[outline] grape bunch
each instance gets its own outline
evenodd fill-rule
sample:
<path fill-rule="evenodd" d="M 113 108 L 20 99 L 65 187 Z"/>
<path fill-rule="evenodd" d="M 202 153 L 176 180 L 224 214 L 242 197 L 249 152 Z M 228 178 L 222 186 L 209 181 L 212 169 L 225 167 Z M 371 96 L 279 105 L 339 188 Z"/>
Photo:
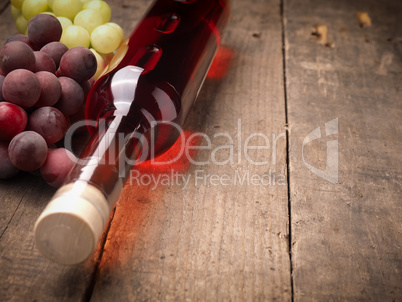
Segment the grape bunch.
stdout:
<path fill-rule="evenodd" d="M 95 55 L 87 48 L 80 46 L 69 48 L 59 41 L 62 34 L 62 26 L 55 16 L 47 14 L 38 14 L 29 21 L 27 28 L 28 36 L 17 34 L 8 38 L 0 51 L 0 179 L 10 178 L 14 176 L 21 170 L 35 173 L 39 170 L 44 180 L 53 186 L 59 187 L 74 164 L 74 155 L 63 147 L 57 148 L 62 141 L 71 123 L 83 116 L 84 105 L 86 97 L 93 82 L 93 77 L 97 69 L 97 61 Z"/>
<path fill-rule="evenodd" d="M 28 22 L 35 16 L 39 14 L 50 14 L 56 17 L 62 25 L 62 33 L 60 41 L 69 48 L 80 46 L 90 48 L 97 56 L 99 66 L 103 68 L 106 64 L 103 57 L 114 52 L 119 47 L 125 36 L 122 28 L 116 23 L 110 22 L 111 14 L 110 6 L 104 0 L 11 0 L 11 12 L 16 22 L 16 27 L 20 34 L 27 34 Z"/>

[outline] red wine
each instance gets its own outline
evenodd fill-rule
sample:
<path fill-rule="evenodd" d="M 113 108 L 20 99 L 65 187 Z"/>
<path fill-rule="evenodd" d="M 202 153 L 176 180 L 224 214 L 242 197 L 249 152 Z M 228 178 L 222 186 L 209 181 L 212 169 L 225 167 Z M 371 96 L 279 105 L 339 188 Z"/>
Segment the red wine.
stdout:
<path fill-rule="evenodd" d="M 97 126 L 89 128 L 92 136 L 77 163 L 68 177 L 65 184 L 56 194 L 52 201 L 37 222 L 35 231 L 38 248 L 46 255 L 55 261 L 68 264 L 83 261 L 91 254 L 104 227 L 111 209 L 119 197 L 130 169 L 137 163 L 163 153 L 171 147 L 180 135 L 181 127 L 198 94 L 221 40 L 221 33 L 228 21 L 230 8 L 230 0 L 157 0 L 151 7 L 127 41 L 121 47 L 112 61 L 108 72 L 98 79 L 92 88 L 87 98 L 86 119 L 96 121 Z M 75 243 L 68 246 L 65 239 L 61 242 L 60 235 Z M 66 200 L 79 200 L 74 202 L 74 207 L 66 204 Z M 77 211 L 77 207 L 86 207 Z M 61 228 L 59 220 L 63 220 Z"/>

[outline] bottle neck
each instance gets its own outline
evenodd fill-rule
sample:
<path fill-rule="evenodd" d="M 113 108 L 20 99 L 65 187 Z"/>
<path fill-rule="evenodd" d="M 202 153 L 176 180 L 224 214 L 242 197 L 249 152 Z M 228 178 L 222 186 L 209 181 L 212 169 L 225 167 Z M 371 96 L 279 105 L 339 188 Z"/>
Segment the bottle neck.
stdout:
<path fill-rule="evenodd" d="M 112 209 L 119 197 L 130 169 L 141 156 L 144 137 L 141 114 L 135 120 L 129 116 L 115 114 L 111 111 L 111 116 L 100 120 L 98 127 L 91 137 L 81 156 L 77 161 L 64 185 L 58 190 L 35 224 L 35 238 L 38 249 L 49 258 L 61 264 L 76 264 L 82 262 L 92 254 L 105 228 Z"/>
<path fill-rule="evenodd" d="M 105 194 L 111 208 L 119 197 L 130 170 L 140 158 L 143 151 L 145 130 L 141 116 L 139 114 L 134 121 L 132 117 L 121 115 L 115 115 L 100 120 L 97 128 L 91 137 L 68 177 L 65 183 L 72 183 L 77 181 L 86 182 L 96 187 Z"/>

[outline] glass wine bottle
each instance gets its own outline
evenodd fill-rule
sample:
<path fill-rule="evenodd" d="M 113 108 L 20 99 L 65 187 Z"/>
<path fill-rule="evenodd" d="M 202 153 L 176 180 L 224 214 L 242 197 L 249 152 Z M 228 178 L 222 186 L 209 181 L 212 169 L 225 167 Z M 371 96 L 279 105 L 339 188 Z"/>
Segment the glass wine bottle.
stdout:
<path fill-rule="evenodd" d="M 92 136 L 64 184 L 56 193 L 35 224 L 35 238 L 38 249 L 51 260 L 63 264 L 75 264 L 86 260 L 94 251 L 107 223 L 112 209 L 121 194 L 125 182 L 133 165 L 158 155 L 169 149 L 180 135 L 181 128 L 188 113 L 198 94 L 221 40 L 221 34 L 228 21 L 230 9 L 230 0 L 156 0 L 131 35 L 121 46 L 113 58 L 106 73 L 97 80 L 87 98 L 85 112 L 87 121 L 96 121 L 94 126 L 88 128 Z"/>

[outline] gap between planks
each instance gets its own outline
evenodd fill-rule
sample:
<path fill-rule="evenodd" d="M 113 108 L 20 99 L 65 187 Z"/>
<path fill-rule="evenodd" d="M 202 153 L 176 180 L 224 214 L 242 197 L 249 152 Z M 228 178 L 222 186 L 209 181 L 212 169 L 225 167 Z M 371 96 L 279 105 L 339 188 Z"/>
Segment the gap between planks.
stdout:
<path fill-rule="evenodd" d="M 283 75 L 284 102 L 285 121 L 286 149 L 286 171 L 287 175 L 286 179 L 287 185 L 288 211 L 288 238 L 289 260 L 290 279 L 291 295 L 291 301 L 294 302 L 294 288 L 293 275 L 292 252 L 292 225 L 291 221 L 292 215 L 291 203 L 290 184 L 290 170 L 289 145 L 289 133 L 288 124 L 289 126 L 288 117 L 288 100 L 287 89 L 286 66 L 286 34 L 285 30 L 286 26 L 285 5 L 284 0 L 280 0 L 281 29 L 282 31 L 282 53 Z"/>

